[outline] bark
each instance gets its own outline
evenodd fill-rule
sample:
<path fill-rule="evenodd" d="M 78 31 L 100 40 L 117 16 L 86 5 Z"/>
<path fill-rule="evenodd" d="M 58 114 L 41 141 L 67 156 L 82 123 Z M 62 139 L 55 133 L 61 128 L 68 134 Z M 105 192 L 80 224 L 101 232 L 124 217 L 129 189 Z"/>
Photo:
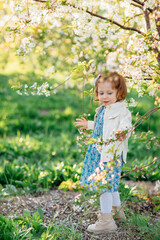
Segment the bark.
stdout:
<path fill-rule="evenodd" d="M 148 10 L 146 9 L 144 10 L 144 14 L 146 25 L 147 31 L 151 29 L 150 18 L 149 17 Z"/>
<path fill-rule="evenodd" d="M 157 16 L 157 12 L 159 11 L 159 8 L 158 3 L 155 9 L 155 20 L 156 28 L 160 39 L 160 16 Z"/>
<path fill-rule="evenodd" d="M 142 6 L 144 6 L 144 3 L 140 2 L 142 1 L 136 0 L 131 0 L 134 2 Z"/>
<path fill-rule="evenodd" d="M 157 32 L 159 36 L 159 41 L 160 39 L 160 17 L 156 15 L 158 14 L 157 13 L 159 10 L 159 4 L 157 1 L 157 6 L 155 8 L 155 21 Z M 156 48 L 155 46 L 154 51 L 156 55 L 157 61 L 160 67 L 160 52 L 157 46 Z"/>
<path fill-rule="evenodd" d="M 157 18 L 155 22 L 156 22 L 156 26 L 159 37 L 160 37 L 160 17 L 158 18 Z"/>
<path fill-rule="evenodd" d="M 141 1 L 137 0 L 132 0 L 132 2 L 134 2 L 143 7 L 144 6 L 144 2 L 142 3 Z M 153 9 L 149 8 L 146 8 L 151 12 L 153 12 Z"/>
<path fill-rule="evenodd" d="M 155 55 L 156 53 L 156 58 L 159 65 L 160 67 L 160 52 L 156 46 L 154 49 L 153 48 Z"/>
<path fill-rule="evenodd" d="M 141 5 L 133 3 L 130 4 L 141 9 L 143 9 L 143 7 Z"/>

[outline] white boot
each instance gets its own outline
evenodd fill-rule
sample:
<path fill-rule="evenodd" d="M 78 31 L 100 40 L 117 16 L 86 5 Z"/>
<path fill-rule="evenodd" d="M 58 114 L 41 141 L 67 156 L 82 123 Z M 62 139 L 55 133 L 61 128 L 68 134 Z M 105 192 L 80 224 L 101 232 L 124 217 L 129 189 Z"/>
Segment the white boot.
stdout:
<path fill-rule="evenodd" d="M 98 222 L 97 220 L 95 224 L 93 224 L 89 225 L 87 229 L 87 231 L 92 232 L 94 232 L 98 234 L 103 233 L 111 232 L 117 230 L 117 225 L 116 225 L 114 220 L 112 216 L 112 213 L 110 213 L 102 214 L 102 213 L 98 215 Z"/>
<path fill-rule="evenodd" d="M 113 206 L 112 209 L 112 213 L 114 218 L 119 220 L 122 219 L 126 220 L 126 217 L 124 212 L 122 206 Z"/>

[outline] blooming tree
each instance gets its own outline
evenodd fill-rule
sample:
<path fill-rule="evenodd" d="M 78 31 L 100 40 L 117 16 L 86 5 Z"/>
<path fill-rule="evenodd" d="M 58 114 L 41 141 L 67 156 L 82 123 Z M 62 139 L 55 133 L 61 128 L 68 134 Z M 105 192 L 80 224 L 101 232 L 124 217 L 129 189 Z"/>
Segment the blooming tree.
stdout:
<path fill-rule="evenodd" d="M 160 103 L 160 99 L 158 95 L 159 85 L 160 79 L 159 75 L 160 65 L 160 9 L 159 11 L 160 4 L 158 0 L 120 0 L 103 0 L 99 1 L 73 0 L 26 0 L 22 1 L 18 0 L 10 0 L 6 1 L 1 1 L 0 7 L 1 19 L 0 24 L 2 35 L 1 48 L 6 51 L 13 47 L 17 55 L 24 60 L 28 56 L 34 52 L 38 52 L 46 59 L 50 58 L 54 66 L 48 67 L 46 77 L 55 71 L 61 71 L 59 62 L 68 64 L 68 68 L 72 73 L 70 77 L 91 80 L 99 70 L 119 71 L 128 78 L 128 86 L 136 88 L 140 96 L 147 94 L 154 97 L 156 105 Z M 57 56 L 52 49 L 56 49 L 59 59 L 56 63 L 55 59 Z M 63 39 L 68 40 L 68 44 L 63 44 Z M 40 88 L 44 89 L 44 85 Z M 35 90 L 32 94 L 36 94 Z"/>

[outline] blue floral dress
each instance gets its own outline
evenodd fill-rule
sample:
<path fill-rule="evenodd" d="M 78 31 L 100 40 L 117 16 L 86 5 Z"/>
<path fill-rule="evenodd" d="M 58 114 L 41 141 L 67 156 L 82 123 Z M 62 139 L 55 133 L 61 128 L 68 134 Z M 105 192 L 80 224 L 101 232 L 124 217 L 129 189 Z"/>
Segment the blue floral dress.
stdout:
<path fill-rule="evenodd" d="M 92 182 L 88 180 L 88 177 L 94 173 L 95 173 L 95 169 L 100 166 L 100 158 L 101 156 L 99 151 L 98 151 L 95 143 L 91 144 L 90 144 L 87 150 L 85 158 L 80 181 L 81 186 L 86 186 L 91 190 L 97 190 L 96 187 L 89 187 Z M 124 163 L 121 155 L 120 159 L 115 160 L 115 164 L 112 169 L 112 170 L 107 167 L 107 163 L 103 163 L 104 167 L 107 172 L 106 177 L 106 181 L 110 182 L 109 183 L 109 187 L 111 188 L 101 189 L 101 192 L 113 192 L 118 191 L 121 173 L 121 167 L 122 167 Z M 102 105 L 100 109 L 98 114 L 93 132 L 91 138 L 97 139 L 98 138 L 103 135 L 103 121 L 105 109 L 105 105 Z"/>

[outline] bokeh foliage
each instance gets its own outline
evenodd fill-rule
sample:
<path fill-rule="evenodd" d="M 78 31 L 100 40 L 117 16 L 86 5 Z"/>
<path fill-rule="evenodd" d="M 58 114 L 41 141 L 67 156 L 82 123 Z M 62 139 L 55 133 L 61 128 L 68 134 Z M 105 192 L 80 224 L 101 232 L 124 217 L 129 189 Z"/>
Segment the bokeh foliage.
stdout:
<path fill-rule="evenodd" d="M 41 96 L 33 96 L 19 95 L 11 88 L 9 83 L 15 78 L 21 76 L 21 73 L 8 73 L 0 75 L 1 81 L 1 97 L 0 116 L 1 114 L 0 131 L 1 136 L 0 145 L 0 158 L 1 164 L 0 173 L 1 195 L 6 196 L 12 194 L 14 195 L 27 192 L 37 192 L 46 190 L 58 185 L 63 181 L 70 179 L 74 182 L 79 180 L 83 163 L 84 157 L 79 146 L 77 146 L 76 139 L 79 133 L 74 126 L 74 121 L 82 113 L 83 99 L 82 92 L 78 87 L 59 88 L 59 91 L 49 97 Z M 128 161 L 124 168 L 124 173 L 136 165 L 140 166 L 153 160 L 154 157 L 158 155 L 158 146 L 154 145 L 148 150 L 145 143 L 131 137 L 129 141 L 129 146 Z M 158 162 L 141 172 L 129 174 L 127 178 L 135 180 L 139 179 L 155 181 L 159 178 Z M 153 115 L 137 129 L 136 133 L 151 130 L 155 135 L 159 136 L 158 120 L 160 116 L 158 112 Z M 152 108 L 153 100 L 148 97 L 144 97 L 136 108 L 132 107 L 130 109 L 133 113 L 133 122 L 137 121 L 135 115 L 138 111 L 142 116 L 148 108 Z M 90 115 L 89 119 L 93 119 L 95 109 L 97 102 L 92 102 L 90 109 Z M 89 95 L 85 95 L 85 111 L 87 114 L 89 106 L 90 100 Z M 26 79 L 34 77 L 34 79 L 40 77 L 30 71 L 24 75 Z M 136 92 L 133 90 L 128 94 L 128 98 L 133 97 L 138 100 Z M 91 89 L 91 85 L 86 85 L 85 90 Z"/>

